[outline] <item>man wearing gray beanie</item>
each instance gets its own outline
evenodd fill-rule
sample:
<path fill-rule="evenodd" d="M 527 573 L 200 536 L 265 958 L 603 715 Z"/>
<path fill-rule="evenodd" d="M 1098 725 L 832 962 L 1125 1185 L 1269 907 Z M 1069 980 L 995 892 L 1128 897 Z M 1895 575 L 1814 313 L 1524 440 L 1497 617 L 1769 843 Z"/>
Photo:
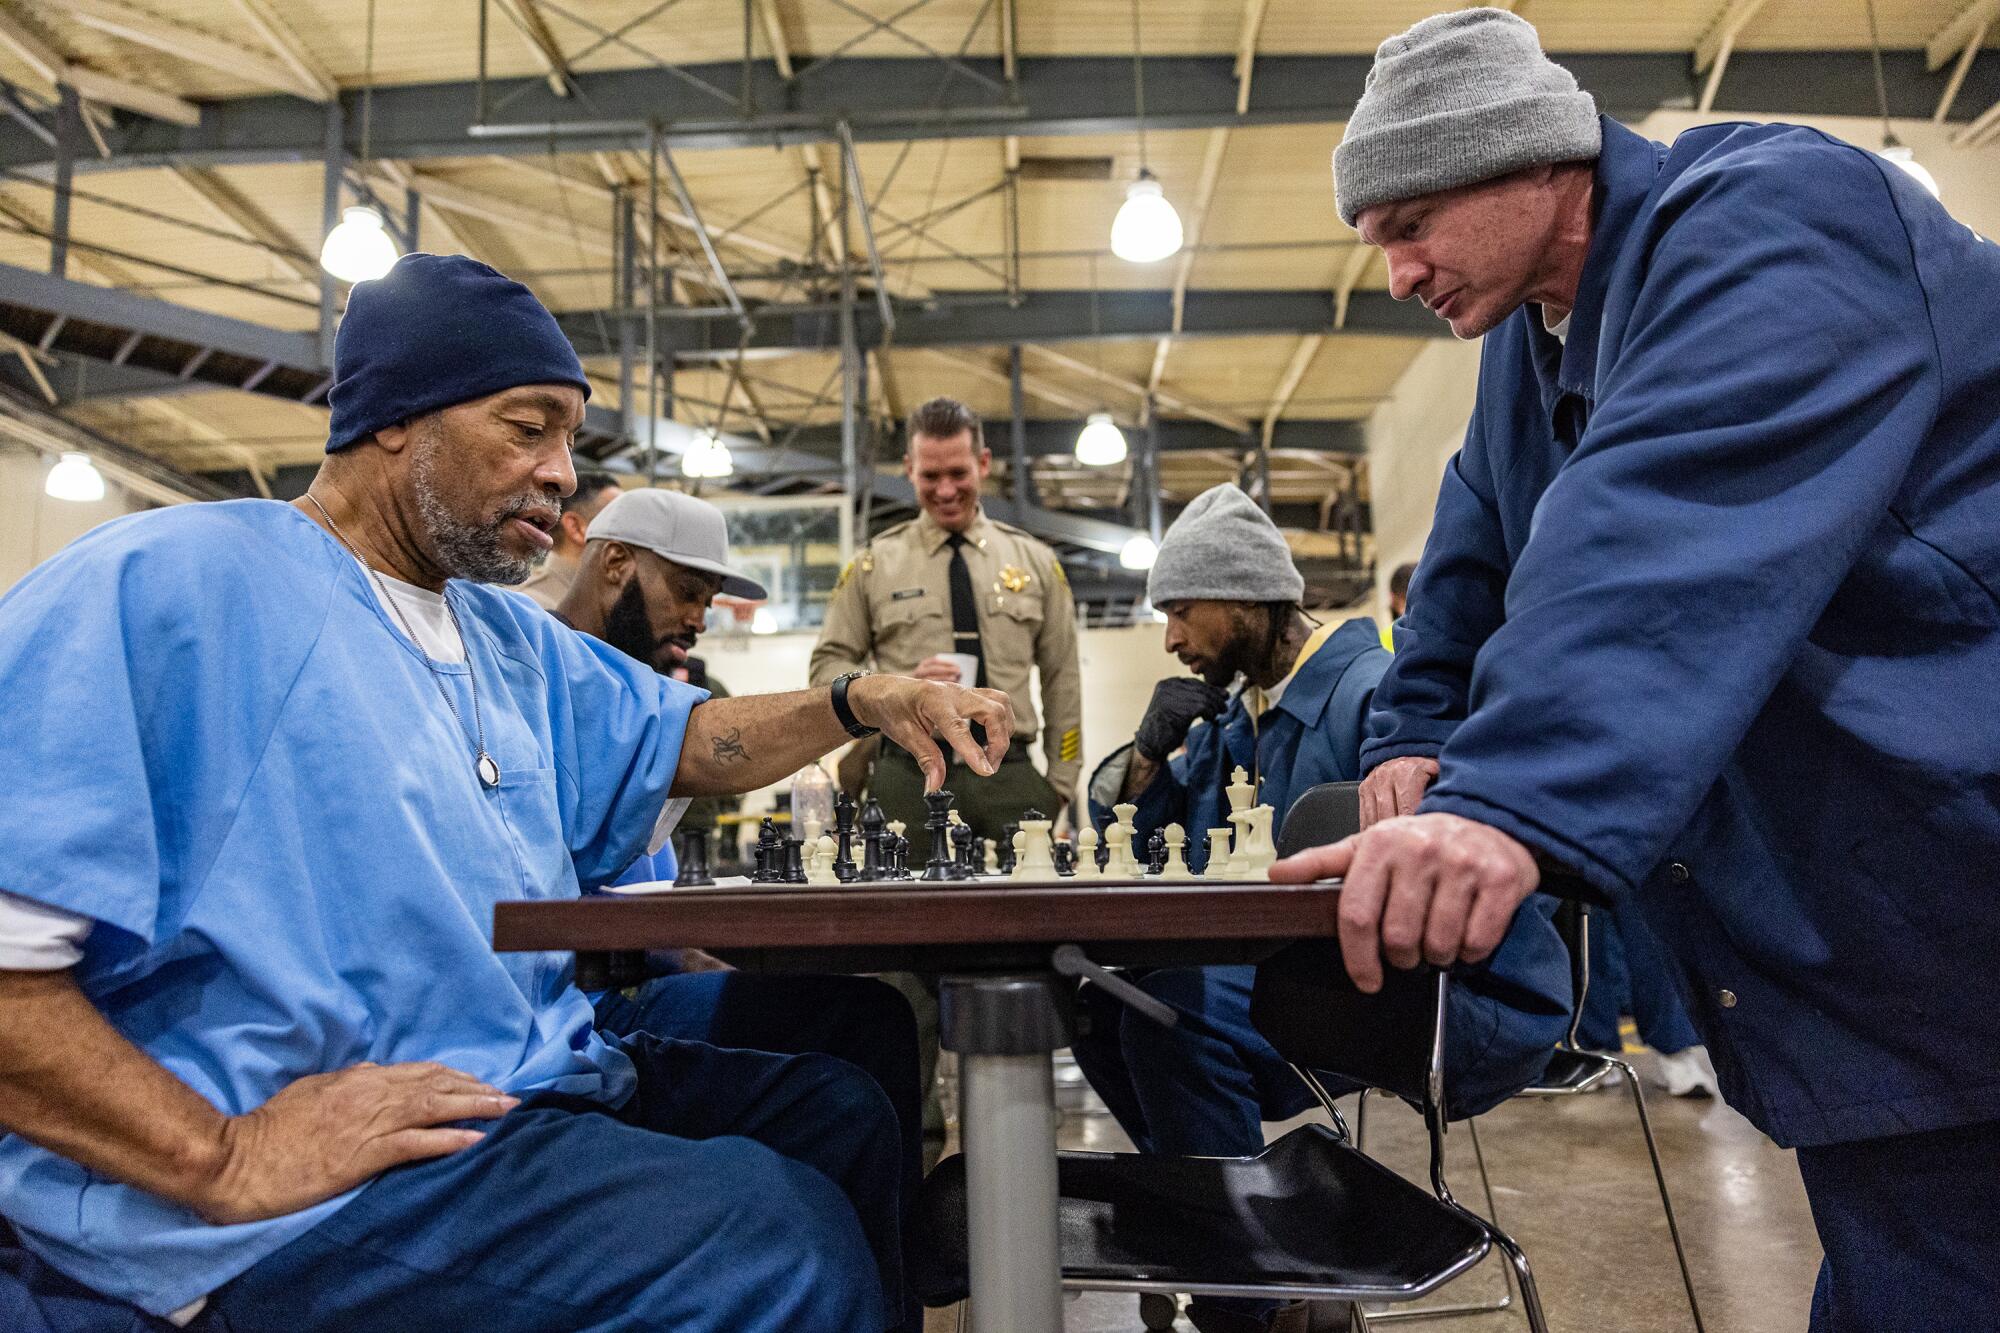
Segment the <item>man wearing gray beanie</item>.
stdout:
<path fill-rule="evenodd" d="M 1167 530 L 1148 580 L 1149 599 L 1167 617 L 1164 646 L 1196 674 L 1161 680 L 1133 741 L 1104 761 L 1090 783 L 1092 818 L 1102 828 L 1120 800 L 1134 803 L 1137 848 L 1170 823 L 1189 831 L 1187 861 L 1197 872 L 1208 868 L 1202 834 L 1227 823 L 1226 789 L 1239 766 L 1259 783 L 1258 800 L 1283 815 L 1303 792 L 1318 783 L 1355 780 L 1369 700 L 1390 659 L 1367 617 L 1317 626 L 1300 609 L 1306 586 L 1274 522 L 1238 486 L 1224 483 L 1198 496 Z M 1251 966 L 1160 969 L 1134 978 L 1141 988 L 1200 1021 L 1170 1029 L 1135 1017 L 1091 986 L 1082 992 L 1093 1021 L 1072 1047 L 1079 1065 L 1140 1150 L 1194 1156 L 1248 1156 L 1263 1150 L 1262 1121 L 1287 1119 L 1314 1104 L 1307 1089 L 1250 1022 Z M 1546 910 L 1523 910 L 1500 951 L 1453 990 L 1448 1063 L 1453 1115 L 1475 1114 L 1540 1076 L 1565 1027 L 1570 993 L 1566 960 Z M 1188 1313 L 1201 1333 L 1260 1333 L 1306 1326 L 1302 1306 L 1275 1312 L 1268 1303 L 1198 1299 Z"/>
<path fill-rule="evenodd" d="M 2000 1091 L 1969 1053 L 2000 1051 L 2000 894 L 2000 708 L 2000 524 L 2000 340 L 2000 254 L 1886 158 L 1803 126 L 1718 123 L 1658 144 L 1600 116 L 1518 17 L 1477 9 L 1431 18 L 1384 43 L 1333 163 L 1339 213 L 1384 254 L 1393 295 L 1420 298 L 1463 339 L 1484 335 L 1478 397 L 1462 450 L 1449 467 L 1364 745 L 1363 833 L 1274 867 L 1275 879 L 1345 876 L 1340 932 L 1349 971 L 1372 990 L 1383 967 L 1483 960 L 1550 866 L 1641 912 L 1666 947 L 1726 1098 L 1782 1146 L 1794 1147 L 1826 1256 L 1811 1322 L 1817 1333 L 1907 1326 L 2000 1327 L 2000 1214 L 1985 1184 L 2000 1167 Z"/>

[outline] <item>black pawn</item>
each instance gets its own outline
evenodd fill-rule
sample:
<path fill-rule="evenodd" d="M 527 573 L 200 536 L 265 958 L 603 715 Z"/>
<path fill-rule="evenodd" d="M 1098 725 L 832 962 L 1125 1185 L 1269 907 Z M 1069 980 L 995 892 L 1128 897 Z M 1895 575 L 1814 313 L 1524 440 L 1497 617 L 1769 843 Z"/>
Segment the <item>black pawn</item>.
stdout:
<path fill-rule="evenodd" d="M 674 883 L 676 887 L 694 887 L 711 886 L 715 883 L 709 868 L 708 830 L 704 828 L 690 828 L 682 833 L 677 851 L 678 873 Z"/>
<path fill-rule="evenodd" d="M 784 870 L 783 882 L 794 884 L 804 884 L 806 880 L 803 855 L 803 838 L 798 836 L 786 836 L 783 840 Z"/>
<path fill-rule="evenodd" d="M 950 841 L 950 825 L 949 812 L 955 798 L 948 789 L 924 794 L 923 798 L 926 808 L 925 829 L 930 839 L 929 859 L 921 879 L 926 882 L 948 881 L 956 878 Z"/>
<path fill-rule="evenodd" d="M 1019 823 L 1009 823 L 1002 827 L 998 852 L 997 869 L 1000 874 L 1011 874 L 1017 863 L 1017 858 L 1014 848 L 1014 835 L 1019 832 Z"/>
<path fill-rule="evenodd" d="M 954 849 L 954 859 L 959 878 L 968 879 L 976 877 L 980 871 L 973 861 L 976 835 L 969 825 L 961 823 L 952 827 L 951 836 Z"/>
<path fill-rule="evenodd" d="M 1155 830 L 1148 840 L 1148 856 L 1147 873 L 1154 876 L 1160 876 L 1166 868 L 1167 852 L 1164 831 Z"/>
<path fill-rule="evenodd" d="M 853 854 L 856 807 L 853 799 L 843 793 L 836 798 L 835 807 L 836 825 L 835 829 L 836 847 L 833 868 L 836 878 L 843 883 L 852 883 L 856 878 L 856 867 Z"/>
<path fill-rule="evenodd" d="M 1060 840 L 1053 843 L 1052 856 L 1057 875 L 1063 877 L 1074 876 L 1077 859 L 1077 850 L 1075 844 L 1068 840 Z"/>
<path fill-rule="evenodd" d="M 860 821 L 863 832 L 863 861 L 858 876 L 859 880 L 866 882 L 878 882 L 886 878 L 886 862 L 883 854 L 886 835 L 886 818 L 877 800 L 870 798 L 862 810 Z"/>
<path fill-rule="evenodd" d="M 1108 868 L 1111 851 L 1109 841 L 1101 837 L 1095 850 L 1094 857 L 1098 870 L 1102 871 Z"/>

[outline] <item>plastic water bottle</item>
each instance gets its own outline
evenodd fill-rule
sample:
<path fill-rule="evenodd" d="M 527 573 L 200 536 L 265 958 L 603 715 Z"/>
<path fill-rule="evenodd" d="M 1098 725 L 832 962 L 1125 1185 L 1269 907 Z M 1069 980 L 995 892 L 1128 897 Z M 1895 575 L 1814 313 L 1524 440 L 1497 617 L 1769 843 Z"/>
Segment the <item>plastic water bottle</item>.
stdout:
<path fill-rule="evenodd" d="M 834 826 L 835 783 L 819 763 L 810 763 L 793 776 L 790 786 L 790 802 L 794 836 L 802 836 L 810 823 L 816 821 L 816 827 L 829 832 Z"/>

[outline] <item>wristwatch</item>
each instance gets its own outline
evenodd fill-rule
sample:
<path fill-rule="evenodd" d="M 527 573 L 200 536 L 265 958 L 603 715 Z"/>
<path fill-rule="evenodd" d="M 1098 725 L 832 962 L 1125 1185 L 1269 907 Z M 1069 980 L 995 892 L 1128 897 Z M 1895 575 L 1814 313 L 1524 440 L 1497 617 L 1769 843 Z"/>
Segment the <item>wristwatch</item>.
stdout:
<path fill-rule="evenodd" d="M 854 671 L 842 675 L 831 683 L 831 704 L 837 720 L 851 738 L 861 739 L 876 735 L 880 729 L 862 724 L 857 718 L 849 705 L 847 696 L 850 682 L 870 674 L 863 671 Z"/>

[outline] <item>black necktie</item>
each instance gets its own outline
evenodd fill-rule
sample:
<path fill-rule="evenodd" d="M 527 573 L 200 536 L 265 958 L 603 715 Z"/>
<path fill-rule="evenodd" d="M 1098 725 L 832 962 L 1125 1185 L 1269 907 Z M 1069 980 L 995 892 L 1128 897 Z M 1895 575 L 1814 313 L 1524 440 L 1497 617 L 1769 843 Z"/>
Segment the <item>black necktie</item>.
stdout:
<path fill-rule="evenodd" d="M 955 652 L 973 656 L 977 661 L 975 687 L 984 688 L 988 684 L 977 614 L 977 602 L 968 565 L 963 554 L 967 539 L 963 534 L 953 533 L 946 540 L 952 552 L 949 567 L 949 590 Z"/>

